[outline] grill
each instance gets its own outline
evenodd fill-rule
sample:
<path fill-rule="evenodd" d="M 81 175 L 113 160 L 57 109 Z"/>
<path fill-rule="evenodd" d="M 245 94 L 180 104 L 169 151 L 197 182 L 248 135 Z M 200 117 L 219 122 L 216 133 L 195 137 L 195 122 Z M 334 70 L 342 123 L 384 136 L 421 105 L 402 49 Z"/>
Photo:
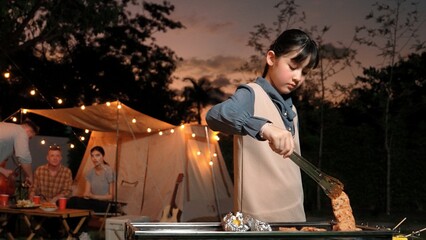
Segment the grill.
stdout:
<path fill-rule="evenodd" d="M 397 234 L 395 231 L 359 227 L 364 230 L 360 231 L 349 232 L 331 231 L 332 227 L 332 223 L 322 222 L 288 223 L 269 223 L 273 231 L 267 232 L 229 232 L 223 231 L 221 224 L 218 222 L 183 222 L 175 223 L 153 222 L 132 222 L 128 227 L 128 239 L 216 239 L 299 239 L 313 239 L 317 240 L 324 239 L 343 239 L 360 240 L 390 239 Z M 324 228 L 329 231 L 317 232 L 286 232 L 278 231 L 279 227 L 295 227 L 299 229 L 305 226 Z"/>

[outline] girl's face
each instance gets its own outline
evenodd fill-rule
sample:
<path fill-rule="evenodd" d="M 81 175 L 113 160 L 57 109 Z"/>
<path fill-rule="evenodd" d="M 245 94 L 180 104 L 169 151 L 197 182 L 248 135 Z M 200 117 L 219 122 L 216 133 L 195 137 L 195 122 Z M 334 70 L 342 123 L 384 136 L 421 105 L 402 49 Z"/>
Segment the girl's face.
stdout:
<path fill-rule="evenodd" d="M 266 58 L 266 61 L 269 67 L 265 79 L 270 82 L 273 87 L 281 94 L 288 94 L 296 89 L 301 86 L 305 79 L 306 74 L 308 73 L 310 69 L 305 69 L 309 62 L 310 58 L 309 56 L 304 62 L 300 63 L 295 63 L 292 59 L 297 56 L 300 50 L 296 50 L 282 56 L 277 57 L 273 51 L 268 51 Z"/>
<path fill-rule="evenodd" d="M 104 159 L 104 157 L 99 151 L 95 150 L 92 152 L 91 153 L 91 159 L 94 166 L 96 167 L 103 163 Z"/>

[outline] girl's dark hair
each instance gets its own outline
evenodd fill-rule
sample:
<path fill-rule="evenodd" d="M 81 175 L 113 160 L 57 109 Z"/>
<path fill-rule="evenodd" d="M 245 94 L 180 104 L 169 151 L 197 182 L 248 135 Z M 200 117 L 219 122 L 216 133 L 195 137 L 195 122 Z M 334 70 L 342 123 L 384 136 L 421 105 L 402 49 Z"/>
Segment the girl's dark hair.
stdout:
<path fill-rule="evenodd" d="M 103 148 L 104 147 L 98 146 L 94 146 L 90 151 L 91 154 L 93 151 L 97 151 L 101 153 L 103 155 L 101 156 L 105 156 L 105 152 Z M 107 165 L 109 165 L 104 159 L 103 163 Z"/>
<path fill-rule="evenodd" d="M 301 63 L 310 57 L 309 62 L 306 68 L 312 69 L 317 67 L 319 61 L 318 50 L 317 44 L 310 38 L 308 34 L 301 30 L 297 29 L 290 29 L 281 33 L 274 42 L 273 42 L 268 51 L 270 50 L 274 51 L 276 57 L 279 57 L 293 51 L 297 50 L 301 50 L 298 55 L 291 59 L 297 63 Z M 268 69 L 268 64 L 266 64 L 263 72 L 262 77 L 266 76 Z"/>

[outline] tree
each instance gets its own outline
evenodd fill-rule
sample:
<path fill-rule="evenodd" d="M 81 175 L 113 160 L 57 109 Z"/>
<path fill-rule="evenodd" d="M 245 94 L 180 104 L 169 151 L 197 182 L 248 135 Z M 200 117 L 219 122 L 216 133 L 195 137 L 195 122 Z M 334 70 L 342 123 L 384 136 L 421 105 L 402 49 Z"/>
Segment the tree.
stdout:
<path fill-rule="evenodd" d="M 381 68 L 370 67 L 364 70 L 364 75 L 357 78 L 358 85 L 353 88 L 347 98 L 341 102 L 339 108 L 348 126 L 346 130 L 336 124 L 337 131 L 345 133 L 345 141 L 340 142 L 348 142 L 347 146 L 335 146 L 336 149 L 343 149 L 347 152 L 356 152 L 356 158 L 348 159 L 348 162 L 355 162 L 359 169 L 355 175 L 358 183 L 354 188 L 365 196 L 364 200 L 357 195 L 353 202 L 369 202 L 370 209 L 376 212 L 386 211 L 388 207 L 386 203 L 388 198 L 386 194 L 388 189 L 381 187 L 386 184 L 387 164 L 386 151 L 383 147 L 382 137 L 385 131 L 383 124 L 383 116 L 386 110 L 386 100 L 388 88 L 391 88 L 393 95 L 393 103 L 387 111 L 392 115 L 392 145 L 393 168 L 391 181 L 392 185 L 392 207 L 401 211 L 413 210 L 417 212 L 423 210 L 426 197 L 424 182 L 424 171 L 426 164 L 424 160 L 425 149 L 424 145 L 425 141 L 426 119 L 421 113 L 426 111 L 425 85 L 426 81 L 425 74 L 426 52 L 419 54 L 410 54 L 407 59 L 398 61 L 394 65 Z M 395 81 L 389 82 L 391 72 Z M 337 139 L 340 133 L 335 133 Z"/>
<path fill-rule="evenodd" d="M 197 80 L 190 78 L 185 78 L 182 80 L 191 82 L 191 86 L 184 87 L 182 97 L 183 95 L 183 101 L 188 108 L 190 109 L 194 107 L 193 105 L 195 104 L 195 118 L 199 125 L 201 122 L 201 112 L 203 108 L 209 105 L 219 103 L 225 99 L 223 98 L 227 95 L 218 87 L 215 87 L 212 81 L 210 81 L 207 77 L 203 77 Z"/>
<path fill-rule="evenodd" d="M 0 66 L 4 67 L 4 64 L 10 60 L 16 52 L 29 49 L 42 48 L 48 48 L 47 54 L 65 53 L 68 49 L 74 45 L 74 39 L 76 34 L 82 34 L 89 38 L 103 32 L 105 28 L 114 24 L 119 20 L 119 16 L 123 11 L 128 1 L 115 1 L 111 0 L 101 1 L 91 0 L 85 1 L 81 0 L 71 1 L 37 0 L 30 1 L 18 0 L 13 1 L 2 1 L 0 9 L 0 28 L 2 33 L 0 36 L 0 49 L 2 53 L 0 56 Z"/>
<path fill-rule="evenodd" d="M 3 59 L 14 76 L 6 82 L 0 82 L 3 86 L 16 96 L 21 96 L 17 100 L 5 107 L 16 109 L 24 105 L 28 107 L 57 107 L 56 102 L 58 98 L 64 99 L 63 108 L 114 100 L 119 100 L 138 110 L 166 121 L 179 122 L 179 113 L 172 111 L 176 103 L 175 98 L 176 93 L 167 88 L 171 81 L 170 75 L 175 68 L 175 62 L 179 59 L 171 49 L 157 45 L 155 41 L 155 33 L 183 27 L 183 25 L 168 18 L 174 7 L 167 2 L 161 4 L 143 3 L 143 14 L 130 14 L 124 11 L 128 1 L 123 0 L 99 3 L 95 1 L 72 2 L 77 6 L 62 5 L 53 1 L 41 1 L 27 4 L 6 5 L 13 10 L 3 12 L 10 21 L 20 22 L 14 12 L 42 12 L 46 16 L 37 18 L 39 14 L 33 13 L 37 21 L 35 32 L 41 33 L 27 41 L 25 46 L 10 47 L 13 51 L 2 51 Z M 49 34 L 49 28 L 43 26 L 56 26 L 55 23 L 49 23 L 52 19 L 68 27 L 56 29 L 54 36 Z M 27 94 L 30 87 L 38 90 L 37 95 L 42 97 L 35 101 Z M 2 38 L 2 42 L 9 43 L 13 38 Z M 60 15 L 64 11 L 68 11 L 66 16 Z M 3 32 L 0 36 L 7 36 L 8 32 Z M 83 19 L 87 14 L 93 16 Z M 52 15 L 58 18 L 48 18 Z M 73 17 L 68 16 L 69 11 Z M 32 7 L 27 9 L 27 5 Z"/>
<path fill-rule="evenodd" d="M 371 47 L 378 51 L 378 56 L 382 57 L 384 64 L 389 66 L 387 80 L 380 78 L 379 82 L 385 94 L 383 100 L 384 145 L 386 152 L 386 163 L 387 167 L 386 180 L 386 213 L 390 216 L 391 206 L 391 184 L 394 130 L 396 126 L 393 120 L 394 115 L 391 111 L 392 106 L 395 96 L 395 89 L 392 87 L 395 75 L 394 72 L 395 65 L 398 60 L 404 59 L 404 53 L 406 53 L 407 47 L 412 47 L 415 49 L 420 49 L 424 48 L 424 42 L 417 41 L 417 34 L 421 26 L 419 22 L 417 6 L 418 2 L 403 0 L 393 0 L 391 4 L 378 2 L 374 3 L 372 11 L 366 16 L 366 19 L 372 21 L 371 27 L 363 26 L 356 28 L 356 35 L 355 39 L 359 44 Z M 374 72 L 374 69 L 369 70 Z"/>

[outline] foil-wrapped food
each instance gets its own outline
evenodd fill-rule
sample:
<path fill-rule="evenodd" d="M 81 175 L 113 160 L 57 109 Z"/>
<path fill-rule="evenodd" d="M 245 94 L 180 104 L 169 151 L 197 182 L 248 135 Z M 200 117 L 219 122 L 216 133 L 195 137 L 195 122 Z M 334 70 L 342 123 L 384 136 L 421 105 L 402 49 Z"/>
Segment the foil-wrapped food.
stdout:
<path fill-rule="evenodd" d="M 269 224 L 267 223 L 254 218 L 252 216 L 239 212 L 234 213 L 236 214 L 230 213 L 229 213 L 223 218 L 221 223 L 224 230 L 227 231 L 239 232 L 254 231 L 272 231 L 272 230 Z"/>

